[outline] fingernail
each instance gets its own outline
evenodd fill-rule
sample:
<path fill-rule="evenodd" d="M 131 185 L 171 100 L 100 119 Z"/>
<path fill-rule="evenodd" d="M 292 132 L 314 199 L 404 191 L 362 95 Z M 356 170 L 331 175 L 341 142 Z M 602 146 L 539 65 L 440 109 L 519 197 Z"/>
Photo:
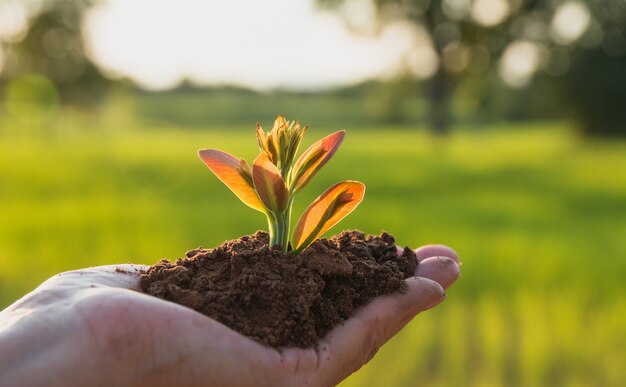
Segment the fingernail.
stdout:
<path fill-rule="evenodd" d="M 452 259 L 457 262 L 460 261 L 458 253 L 449 247 L 442 245 L 427 245 L 416 249 L 415 251 L 418 261 L 422 261 L 429 258 L 439 256 L 443 256 L 448 257 Z"/>
<path fill-rule="evenodd" d="M 441 256 L 443 257 L 432 257 L 424 260 L 417 266 L 416 275 L 436 281 L 445 289 L 452 285 L 460 275 L 460 270 L 459 266 L 453 258 Z"/>

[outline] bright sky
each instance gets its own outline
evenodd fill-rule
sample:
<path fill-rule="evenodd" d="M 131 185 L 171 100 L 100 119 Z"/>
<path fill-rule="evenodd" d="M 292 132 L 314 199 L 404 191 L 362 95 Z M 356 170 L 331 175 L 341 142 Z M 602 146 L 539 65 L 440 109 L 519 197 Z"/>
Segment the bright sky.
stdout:
<path fill-rule="evenodd" d="M 170 87 L 186 77 L 200 83 L 243 85 L 261 89 L 277 87 L 300 88 L 318 88 L 350 83 L 387 74 L 397 68 L 412 42 L 406 27 L 389 27 L 378 37 L 365 37 L 350 32 L 336 15 L 318 10 L 312 0 L 234 0 L 224 1 L 188 0 L 110 0 L 92 11 L 88 16 L 86 25 L 91 54 L 101 65 L 113 74 L 130 77 L 144 86 L 157 89 Z M 362 8 L 365 17 L 368 9 Z"/>
<path fill-rule="evenodd" d="M 421 79 L 431 76 L 441 61 L 433 50 L 428 34 L 407 22 L 386 27 L 380 34 L 360 35 L 350 32 L 338 15 L 316 8 L 313 0 L 231 0 L 225 1 L 195 0 L 105 0 L 88 13 L 84 26 L 90 55 L 105 70 L 114 76 L 126 76 L 149 89 L 163 89 L 176 86 L 181 80 L 188 79 L 200 84 L 239 85 L 262 89 L 280 87 L 296 89 L 315 89 L 337 86 L 390 75 L 404 67 Z M 510 43 L 498 65 L 500 76 L 511 87 L 522 87 L 528 84 L 537 70 L 546 64 L 546 49 L 534 42 L 521 39 Z M 588 8 L 579 0 L 568 0 L 558 7 L 549 27 L 552 40 L 561 45 L 568 45 L 578 40 L 589 27 L 591 18 Z M 463 18 L 469 15 L 480 24 L 491 26 L 501 23 L 511 11 L 506 0 L 444 0 L 444 10 L 452 18 Z M 20 0 L 0 1 L 0 38 L 13 42 L 23 37 L 27 27 L 27 14 Z M 352 21 L 365 29 L 372 29 L 373 10 L 371 0 L 345 0 Z M 469 49 L 454 42 L 444 49 L 443 65 L 450 64 L 446 60 L 446 51 L 462 53 L 448 58 L 462 57 L 480 51 L 481 47 Z M 570 64 L 566 51 L 559 50 L 557 69 L 551 67 L 549 72 L 562 74 Z M 452 65 L 462 70 L 467 60 Z M 3 64 L 3 53 L 0 49 L 0 71 Z"/>

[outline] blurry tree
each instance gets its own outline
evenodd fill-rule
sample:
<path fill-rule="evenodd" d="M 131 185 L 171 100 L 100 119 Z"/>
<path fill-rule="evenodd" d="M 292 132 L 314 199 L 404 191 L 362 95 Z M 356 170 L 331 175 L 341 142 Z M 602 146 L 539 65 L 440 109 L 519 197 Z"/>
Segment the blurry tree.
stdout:
<path fill-rule="evenodd" d="M 435 133 L 445 133 L 451 120 L 450 107 L 453 94 L 458 84 L 464 79 L 481 77 L 486 82 L 492 82 L 493 77 L 484 75 L 491 70 L 496 70 L 501 79 L 511 88 L 520 89 L 528 86 L 538 71 L 561 80 L 550 84 L 558 85 L 565 106 L 572 106 L 587 133 L 626 133 L 621 104 L 626 98 L 626 88 L 624 67 L 626 15 L 626 0 L 585 1 L 581 0 L 316 0 L 319 4 L 342 15 L 348 26 L 361 33 L 381 32 L 388 25 L 400 23 L 411 26 L 414 37 L 412 49 L 406 59 L 406 69 L 425 82 L 430 108 L 430 124 Z"/>
<path fill-rule="evenodd" d="M 372 32 L 372 25 L 364 22 L 364 15 L 374 16 L 374 30 L 382 30 L 384 26 L 401 21 L 410 22 L 416 35 L 413 50 L 406 59 L 406 68 L 418 78 L 427 79 L 426 87 L 430 108 L 430 124 L 435 133 L 442 134 L 448 130 L 450 119 L 450 106 L 453 92 L 463 73 L 479 75 L 486 72 L 493 57 L 498 55 L 507 45 L 504 22 L 509 13 L 501 4 L 502 0 L 476 0 L 474 8 L 469 0 L 380 0 L 362 1 L 359 7 L 356 0 L 317 0 L 320 4 L 340 12 L 350 27 L 358 31 Z M 370 10 L 363 8 L 369 2 Z"/>
<path fill-rule="evenodd" d="M 558 80 L 563 101 L 586 134 L 597 136 L 626 136 L 626 11 L 626 0 L 604 0 L 602 1 L 589 1 L 588 4 L 594 18 L 588 32 L 583 37 L 578 45 L 570 51 L 570 69 Z"/>
<path fill-rule="evenodd" d="M 94 2 L 94 0 L 41 0 L 25 2 L 20 5 L 26 13 L 25 31 L 18 36 L 1 43 L 5 58 L 0 77 L 7 82 L 29 74 L 34 74 L 49 79 L 56 88 L 62 101 L 77 104 L 89 104 L 95 102 L 102 96 L 108 82 L 101 74 L 99 70 L 87 57 L 82 33 L 82 23 L 85 12 Z M 15 7 L 6 12 L 15 11 Z"/>

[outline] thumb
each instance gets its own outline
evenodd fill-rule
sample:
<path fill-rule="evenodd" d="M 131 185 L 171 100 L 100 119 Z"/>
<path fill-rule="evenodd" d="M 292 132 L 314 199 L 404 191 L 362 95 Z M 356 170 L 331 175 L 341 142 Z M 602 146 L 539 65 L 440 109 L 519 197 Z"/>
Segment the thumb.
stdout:
<path fill-rule="evenodd" d="M 442 302 L 446 297 L 442 286 L 434 280 L 420 277 L 413 277 L 406 280 L 408 287 L 406 292 L 393 294 L 377 297 L 364 307 L 359 310 L 342 325 L 332 330 L 317 346 L 320 375 L 322 384 L 334 385 L 358 369 L 373 357 L 379 348 L 393 336 L 417 314 L 422 311 L 432 308 Z"/>

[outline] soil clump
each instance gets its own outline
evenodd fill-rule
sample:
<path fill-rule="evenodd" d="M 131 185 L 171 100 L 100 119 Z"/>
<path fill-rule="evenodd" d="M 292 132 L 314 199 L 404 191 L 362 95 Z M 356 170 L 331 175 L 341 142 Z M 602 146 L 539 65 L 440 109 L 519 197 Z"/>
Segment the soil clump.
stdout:
<path fill-rule="evenodd" d="M 269 234 L 259 231 L 254 234 L 228 241 L 213 249 L 198 248 L 187 252 L 185 257 L 175 261 L 161 260 L 142 275 L 140 282 L 143 289 L 148 294 L 189 307 L 222 323 L 234 330 L 272 347 L 309 347 L 334 327 L 351 316 L 355 310 L 379 295 L 406 290 L 405 279 L 414 275 L 417 264 L 415 253 L 407 247 L 399 255 L 394 238 L 386 233 L 376 236 L 366 235 L 358 231 L 346 231 L 329 239 L 318 239 L 298 255 L 283 254 L 278 247 L 269 248 Z"/>

